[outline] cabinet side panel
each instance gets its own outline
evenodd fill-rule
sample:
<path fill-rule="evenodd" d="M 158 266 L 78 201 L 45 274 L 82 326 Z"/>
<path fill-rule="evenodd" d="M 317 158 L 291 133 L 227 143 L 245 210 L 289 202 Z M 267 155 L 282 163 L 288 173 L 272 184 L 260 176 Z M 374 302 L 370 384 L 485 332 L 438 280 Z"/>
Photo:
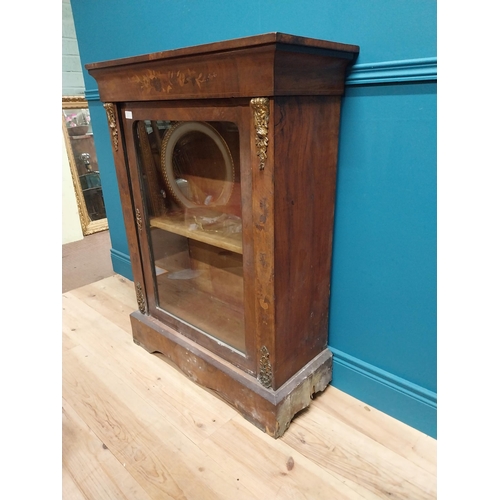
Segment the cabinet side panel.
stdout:
<path fill-rule="evenodd" d="M 274 151 L 275 179 L 275 277 L 276 335 L 274 376 L 277 388 L 327 346 L 332 241 L 336 178 L 338 135 L 340 111 L 340 97 L 326 97 L 313 97 L 275 98 L 275 147 Z"/>
<path fill-rule="evenodd" d="M 330 54 L 313 54 L 302 51 L 294 51 L 289 48 L 280 47 L 276 54 L 275 81 L 275 95 L 342 95 L 344 91 L 345 68 L 350 63 L 349 59 L 334 57 Z"/>

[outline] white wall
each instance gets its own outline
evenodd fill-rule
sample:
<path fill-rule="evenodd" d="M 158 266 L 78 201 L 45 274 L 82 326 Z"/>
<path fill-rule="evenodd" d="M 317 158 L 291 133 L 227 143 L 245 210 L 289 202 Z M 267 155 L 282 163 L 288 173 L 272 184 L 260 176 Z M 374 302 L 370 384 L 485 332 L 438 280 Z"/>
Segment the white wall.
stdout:
<path fill-rule="evenodd" d="M 75 96 L 84 94 L 84 83 L 73 18 L 71 7 L 70 0 L 62 0 L 62 96 L 72 95 Z M 64 244 L 83 239 L 83 233 L 79 216 L 77 203 L 64 138 L 62 135 L 62 244 Z"/>
<path fill-rule="evenodd" d="M 62 95 L 84 95 L 84 83 L 81 63 L 76 36 L 70 0 L 62 0 Z"/>

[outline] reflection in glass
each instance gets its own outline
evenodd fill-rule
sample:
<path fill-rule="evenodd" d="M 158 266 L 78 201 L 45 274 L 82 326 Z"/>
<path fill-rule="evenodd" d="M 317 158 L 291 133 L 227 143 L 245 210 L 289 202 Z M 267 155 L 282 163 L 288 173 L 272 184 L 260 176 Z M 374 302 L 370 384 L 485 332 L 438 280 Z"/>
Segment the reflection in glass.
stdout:
<path fill-rule="evenodd" d="M 63 120 L 67 136 L 68 154 L 70 158 L 70 162 L 76 171 L 72 174 L 77 176 L 79 184 L 77 193 L 81 191 L 85 208 L 82 223 L 84 234 L 89 234 L 94 231 L 88 229 L 92 222 L 106 220 L 106 214 L 102 192 L 100 177 L 94 143 L 89 111 L 86 102 L 79 105 L 75 102 L 73 107 L 69 107 L 68 102 L 63 109 Z M 107 229 L 107 223 L 95 225 L 95 230 Z"/>
<path fill-rule="evenodd" d="M 177 122 L 144 120 L 135 123 L 136 147 L 148 209 L 153 258 L 156 272 L 157 303 L 159 307 L 206 334 L 240 351 L 245 352 L 243 296 L 242 230 L 239 155 L 239 133 L 235 124 L 228 122 Z"/>

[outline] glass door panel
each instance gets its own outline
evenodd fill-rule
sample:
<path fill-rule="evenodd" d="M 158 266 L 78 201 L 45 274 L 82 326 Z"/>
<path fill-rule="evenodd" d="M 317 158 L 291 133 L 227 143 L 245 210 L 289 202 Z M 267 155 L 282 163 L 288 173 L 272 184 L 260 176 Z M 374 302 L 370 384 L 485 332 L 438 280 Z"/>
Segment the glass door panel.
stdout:
<path fill-rule="evenodd" d="M 143 189 L 147 203 L 152 263 L 155 269 L 157 306 L 203 333 L 241 352 L 245 352 L 243 293 L 242 230 L 239 152 L 239 134 L 237 126 L 230 122 L 172 121 L 142 120 L 135 123 L 134 136 Z"/>

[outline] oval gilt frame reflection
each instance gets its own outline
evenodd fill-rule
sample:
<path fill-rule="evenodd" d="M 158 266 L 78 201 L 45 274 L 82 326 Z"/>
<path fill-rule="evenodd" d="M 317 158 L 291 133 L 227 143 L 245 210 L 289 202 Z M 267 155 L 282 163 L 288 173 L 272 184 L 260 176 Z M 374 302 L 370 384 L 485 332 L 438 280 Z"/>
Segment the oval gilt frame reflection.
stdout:
<path fill-rule="evenodd" d="M 215 128 L 205 122 L 178 122 L 168 131 L 162 141 L 161 150 L 161 168 L 164 179 L 173 197 L 182 205 L 187 208 L 194 208 L 207 205 L 214 206 L 226 205 L 230 199 L 233 190 L 235 173 L 234 172 L 234 165 L 231 153 L 227 144 L 224 139 Z M 209 137 L 215 144 L 222 155 L 223 161 L 223 177 L 222 188 L 219 195 L 208 203 L 197 203 L 188 197 L 183 191 L 176 178 L 174 160 L 174 153 L 176 145 L 188 134 L 193 132 L 199 132 Z"/>

